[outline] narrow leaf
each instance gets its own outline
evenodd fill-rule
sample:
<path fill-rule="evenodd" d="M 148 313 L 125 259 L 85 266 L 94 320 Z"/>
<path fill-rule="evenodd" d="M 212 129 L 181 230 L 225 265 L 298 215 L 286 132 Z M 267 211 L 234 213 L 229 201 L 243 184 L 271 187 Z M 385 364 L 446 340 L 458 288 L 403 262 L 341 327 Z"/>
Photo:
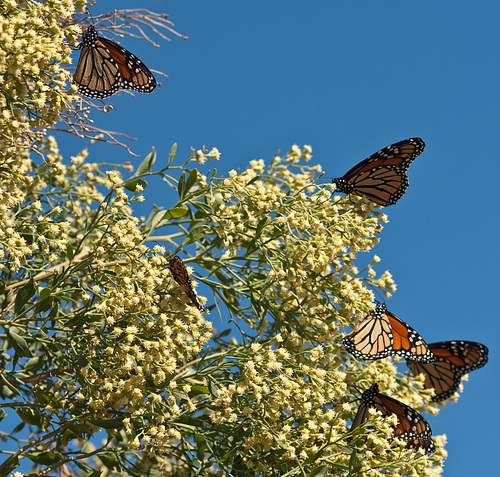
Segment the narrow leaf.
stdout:
<path fill-rule="evenodd" d="M 188 211 L 188 209 L 181 207 L 175 207 L 168 209 L 165 213 L 163 218 L 166 220 L 178 219 L 186 215 Z"/>
<path fill-rule="evenodd" d="M 190 173 L 188 178 L 186 182 L 186 187 L 184 193 L 185 194 L 189 191 L 196 182 L 198 177 L 198 171 L 195 169 L 193 169 Z"/>
<path fill-rule="evenodd" d="M 18 333 L 18 329 L 14 327 L 6 328 L 6 332 L 9 344 L 13 347 L 16 353 L 20 357 L 32 357 L 32 354 L 25 339 Z"/>
<path fill-rule="evenodd" d="M 36 291 L 35 287 L 35 283 L 33 279 L 30 279 L 19 291 L 16 297 L 15 302 L 14 308 L 15 310 L 15 314 L 18 315 L 23 309 L 25 305 L 29 300 L 35 293 Z"/>
<path fill-rule="evenodd" d="M 207 231 L 211 230 L 210 229 L 209 227 L 203 225 L 195 228 L 190 232 L 183 242 L 183 246 L 187 245 L 191 243 L 195 242 L 205 236 Z"/>
<path fill-rule="evenodd" d="M 177 191 L 178 189 L 179 198 L 182 200 L 184 198 L 186 185 L 186 173 L 183 171 L 179 179 L 178 184 Z"/>
<path fill-rule="evenodd" d="M 50 296 L 52 291 L 50 288 L 43 288 L 39 293 L 39 301 L 43 301 L 44 300 Z"/>
<path fill-rule="evenodd" d="M 329 467 L 326 465 L 322 465 L 320 466 L 315 468 L 315 469 L 306 475 L 309 477 L 322 477 L 328 475 L 328 471 Z"/>
<path fill-rule="evenodd" d="M 172 161 L 176 154 L 177 148 L 177 143 L 174 143 L 169 153 L 168 165 L 170 165 Z"/>
<path fill-rule="evenodd" d="M 146 180 L 142 179 L 133 179 L 128 181 L 123 184 L 123 187 L 128 190 L 135 193 L 136 191 L 136 187 L 139 183 L 143 190 L 146 189 L 147 185 L 148 185 Z"/>
<path fill-rule="evenodd" d="M 68 243 L 66 249 L 66 256 L 70 261 L 73 259 L 74 255 L 74 251 L 72 246 L 71 243 Z"/>
<path fill-rule="evenodd" d="M 0 473 L 0 477 L 6 477 L 15 469 L 19 466 L 19 460 L 17 456 L 13 458 L 8 459 L 8 465 L 1 470 Z M 7 461 L 3 464 L 5 465 Z"/>
<path fill-rule="evenodd" d="M 135 173 L 132 177 L 136 177 L 140 176 L 145 172 L 150 172 L 152 168 L 152 167 L 156 161 L 156 151 L 154 147 L 152 147 L 152 152 L 146 156 L 146 157 L 141 163 L 138 167 Z"/>

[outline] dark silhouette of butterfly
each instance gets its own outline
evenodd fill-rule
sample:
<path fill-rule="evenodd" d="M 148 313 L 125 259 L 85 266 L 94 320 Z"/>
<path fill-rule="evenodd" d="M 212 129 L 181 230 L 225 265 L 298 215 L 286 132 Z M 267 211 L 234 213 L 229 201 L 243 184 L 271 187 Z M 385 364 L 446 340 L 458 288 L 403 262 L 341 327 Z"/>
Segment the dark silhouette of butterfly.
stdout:
<path fill-rule="evenodd" d="M 363 195 L 372 201 L 383 206 L 393 205 L 402 197 L 409 184 L 406 171 L 415 158 L 422 153 L 425 147 L 424 141 L 419 138 L 411 138 L 391 145 L 377 152 L 352 168 L 342 177 L 333 180 L 337 190 L 346 194 Z"/>
<path fill-rule="evenodd" d="M 170 261 L 169 266 L 170 270 L 175 281 L 180 285 L 183 290 L 188 296 L 199 311 L 204 312 L 204 307 L 198 302 L 197 295 L 192 285 L 192 281 L 182 260 L 178 256 L 174 256 Z"/>
<path fill-rule="evenodd" d="M 417 411 L 393 398 L 379 393 L 379 386 L 375 383 L 366 391 L 362 395 L 360 405 L 351 427 L 351 431 L 355 429 L 368 419 L 369 415 L 368 408 L 374 408 L 381 412 L 382 416 L 388 416 L 395 413 L 399 421 L 394 428 L 393 437 L 407 441 L 406 448 L 417 449 L 422 448 L 425 452 L 430 453 L 434 452 L 435 448 L 432 438 L 432 430 L 427 422 Z"/>
<path fill-rule="evenodd" d="M 389 312 L 384 304 L 379 304 L 358 327 L 352 330 L 343 340 L 344 347 L 355 357 L 368 360 L 380 359 L 389 356 L 401 356 L 409 360 L 430 363 L 434 362 L 434 356 L 423 339 L 416 331 L 403 321 L 393 314 Z"/>
<path fill-rule="evenodd" d="M 94 26 L 90 25 L 83 37 L 83 41 L 79 46 L 81 52 L 74 76 L 74 81 L 78 86 L 79 93 L 86 97 L 104 99 L 123 89 L 128 89 L 144 93 L 151 93 L 155 88 L 157 83 L 152 73 L 137 57 L 114 41 L 99 36 Z"/>
<path fill-rule="evenodd" d="M 421 373 L 425 376 L 424 388 L 429 389 L 434 388 L 436 394 L 432 397 L 431 402 L 437 402 L 442 401 L 450 397 L 458 390 L 460 383 L 462 377 L 471 371 L 482 367 L 488 362 L 488 348 L 480 343 L 465 341 L 446 341 L 429 344 L 428 345 L 435 357 L 435 362 L 431 364 L 425 364 L 412 361 L 406 361 L 413 374 L 417 375 Z"/>

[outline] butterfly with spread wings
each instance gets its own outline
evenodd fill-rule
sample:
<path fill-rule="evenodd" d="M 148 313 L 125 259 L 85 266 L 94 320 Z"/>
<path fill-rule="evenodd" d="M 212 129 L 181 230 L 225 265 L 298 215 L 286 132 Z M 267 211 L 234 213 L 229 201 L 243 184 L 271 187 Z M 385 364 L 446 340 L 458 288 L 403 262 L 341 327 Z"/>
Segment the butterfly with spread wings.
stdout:
<path fill-rule="evenodd" d="M 409 360 L 430 363 L 434 362 L 434 356 L 421 336 L 410 326 L 393 314 L 389 312 L 384 304 L 379 304 L 357 328 L 352 330 L 343 340 L 344 347 L 355 357 L 368 360 L 380 359 L 389 356 L 401 356 Z"/>
<path fill-rule="evenodd" d="M 192 285 L 192 281 L 182 260 L 178 256 L 174 256 L 170 261 L 169 266 L 171 272 L 174 279 L 181 287 L 188 296 L 199 311 L 203 312 L 204 308 L 199 302 L 195 291 Z"/>
<path fill-rule="evenodd" d="M 436 394 L 432 397 L 431 402 L 437 402 L 442 401 L 450 397 L 458 390 L 462 377 L 472 371 L 482 367 L 488 362 L 488 348 L 480 343 L 465 341 L 447 341 L 428 344 L 429 348 L 435 357 L 435 362 L 431 364 L 425 364 L 412 361 L 406 361 L 414 375 L 423 374 L 425 377 L 424 388 L 429 389 L 434 388 Z"/>
<path fill-rule="evenodd" d="M 435 448 L 432 438 L 432 430 L 427 422 L 417 411 L 393 398 L 379 393 L 379 386 L 375 383 L 366 391 L 362 395 L 360 405 L 351 427 L 351 431 L 355 429 L 368 419 L 369 415 L 369 408 L 374 408 L 381 412 L 382 416 L 397 415 L 398 420 L 393 433 L 394 437 L 408 442 L 406 448 L 416 449 L 422 448 L 425 452 L 430 453 L 434 452 Z"/>
<path fill-rule="evenodd" d="M 83 37 L 83 41 L 79 46 L 81 52 L 74 76 L 74 81 L 78 86 L 79 93 L 86 97 L 102 99 L 110 96 L 122 89 L 127 89 L 150 94 L 156 87 L 156 81 L 152 73 L 137 57 L 114 41 L 99 36 L 94 26 L 90 25 Z"/>
<path fill-rule="evenodd" d="M 333 180 L 337 190 L 346 194 L 363 195 L 372 201 L 383 206 L 393 205 L 402 197 L 409 184 L 406 171 L 415 158 L 422 153 L 425 147 L 424 141 L 419 138 L 410 138 L 391 145 L 377 152 L 352 168 L 342 177 Z"/>

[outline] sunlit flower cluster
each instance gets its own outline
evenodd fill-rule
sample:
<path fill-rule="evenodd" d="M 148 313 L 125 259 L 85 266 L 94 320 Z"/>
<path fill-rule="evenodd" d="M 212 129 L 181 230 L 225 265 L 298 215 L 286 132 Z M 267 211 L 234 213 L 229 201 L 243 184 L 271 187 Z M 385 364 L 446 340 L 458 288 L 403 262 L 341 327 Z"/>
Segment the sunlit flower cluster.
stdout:
<path fill-rule="evenodd" d="M 265 167 L 264 160 L 252 161 L 248 169 L 239 174 L 233 171 L 220 187 L 215 187 L 210 201 L 218 224 L 217 231 L 226 249 L 221 259 L 236 259 L 253 240 L 258 245 L 268 274 L 259 287 L 265 301 L 276 310 L 275 320 L 293 315 L 303 329 L 341 320 L 341 325 L 345 325 L 355 312 L 373 300 L 373 293 L 360 278 L 353 262 L 358 252 L 368 252 L 378 242 L 379 222 L 387 220 L 385 215 L 370 214 L 371 205 L 363 203 L 357 207 L 340 200 L 330 201 L 330 190 L 313 185 L 314 177 L 320 170 L 316 167 L 307 168 L 303 166 L 295 173 L 292 166 L 301 156 L 300 149 L 295 146 L 287 156 L 274 159 L 272 165 L 263 173 Z M 390 274 L 386 272 L 377 281 L 373 267 L 379 260 L 377 256 L 366 267 L 373 286 L 382 289 L 388 297 L 395 288 Z M 331 341 L 332 335 L 325 334 L 322 341 Z M 339 330 L 335 327 L 330 331 L 335 334 Z M 305 148 L 301 155 L 309 154 Z"/>
<path fill-rule="evenodd" d="M 68 20 L 73 16 L 75 9 L 74 0 L 55 0 L 42 2 L 9 0 L 2 2 L 0 20 L 0 85 L 2 92 L 0 103 L 0 128 L 2 135 L 0 154 L 4 156 L 13 154 L 17 146 L 25 147 L 30 146 L 33 140 L 41 138 L 34 133 L 34 129 L 41 129 L 58 121 L 60 110 L 65 109 L 67 101 L 73 98 L 72 94 L 66 92 L 69 72 L 61 66 L 69 62 L 71 51 L 68 41 L 68 35 L 74 40 L 79 30 L 75 27 L 61 28 L 61 20 Z"/>
<path fill-rule="evenodd" d="M 214 227 L 223 244 L 221 260 L 229 264 L 244 261 L 247 251 L 255 247 L 252 266 L 257 262 L 265 273 L 254 279 L 247 275 L 233 281 L 233 289 L 241 290 L 239 300 L 242 305 L 258 295 L 262 314 L 255 316 L 258 308 L 241 306 L 238 317 L 256 330 L 261 340 L 270 340 L 266 346 L 257 341 L 252 344 L 238 375 L 219 389 L 211 421 L 218 426 L 238 425 L 241 438 L 240 458 L 251 471 L 265 473 L 268 468 L 285 468 L 318 452 L 319 448 L 329 448 L 334 454 L 337 442 L 348 443 L 349 429 L 347 422 L 352 419 L 358 407 L 347 404 L 360 397 L 359 393 L 353 394 L 353 383 L 365 389 L 376 381 L 385 392 L 397 390 L 399 399 L 415 407 L 423 408 L 424 400 L 408 376 L 404 387 L 393 360 L 387 359 L 364 363 L 347 356 L 340 343 L 342 329 L 360 321 L 367 314 L 374 299 L 373 288 L 380 289 L 388 298 L 395 289 L 390 272 L 385 272 L 377 280 L 375 267 L 381 258 L 374 256 L 363 271 L 358 270 L 354 262 L 359 252 L 369 252 L 376 243 L 387 215 L 372 210 L 373 204 L 367 201 L 351 202 L 349 198 L 331 197 L 329 184 L 321 186 L 314 184 L 321 168 L 298 165 L 299 159 L 309 159 L 310 149 L 294 147 L 285 157 L 275 157 L 270 167 L 262 160 L 251 161 L 249 168 L 241 172 L 231 171 L 228 177 L 212 188 L 209 202 L 213 209 Z M 398 468 L 399 462 L 391 450 L 397 444 L 390 444 L 395 416 L 388 419 L 374 418 L 377 432 L 365 432 L 369 450 L 363 464 L 366 475 L 381 475 L 388 469 Z M 404 453 L 406 462 L 419 462 L 421 472 L 441 467 L 443 454 L 441 449 L 429 457 L 405 448 L 402 442 L 400 451 Z M 338 457 L 336 463 L 348 464 L 349 454 Z M 272 330 L 281 330 L 273 338 Z"/>
<path fill-rule="evenodd" d="M 345 422 L 330 405 L 346 393 L 345 376 L 329 364 L 331 356 L 326 356 L 323 347 L 309 348 L 299 345 L 301 340 L 295 336 L 296 346 L 293 354 L 290 350 L 291 346 L 278 346 L 281 336 L 274 339 L 275 346 L 270 344 L 265 346 L 255 343 L 251 345 L 251 353 L 241 372 L 241 378 L 238 382 L 230 383 L 219 389 L 217 398 L 214 403 L 217 409 L 211 416 L 212 423 L 219 425 L 230 422 L 237 423 L 243 420 L 241 432 L 244 437 L 239 453 L 242 460 L 249 467 L 263 473 L 276 456 L 267 461 L 261 457 L 282 443 L 286 443 L 286 451 L 283 455 L 283 462 L 293 461 L 297 456 L 304 457 L 319 450 L 323 446 L 338 439 L 345 431 Z"/>
<path fill-rule="evenodd" d="M 150 446 L 160 449 L 178 438 L 178 431 L 169 426 L 168 421 L 180 415 L 178 381 L 172 379 L 180 363 L 195 357 L 201 352 L 212 335 L 212 324 L 204 319 L 200 311 L 184 300 L 184 296 L 176 293 L 178 287 L 171 277 L 164 248 L 156 245 L 152 250 L 142 243 L 144 239 L 138 220 L 129 213 L 129 197 L 120 186 L 121 176 L 115 171 L 107 171 L 107 185 L 113 189 L 113 198 L 102 205 L 94 252 L 89 253 L 96 256 L 93 265 L 97 271 L 88 284 L 88 291 L 83 297 L 90 313 L 101 318 L 84 328 L 93 347 L 88 348 L 87 340 L 74 342 L 72 346 L 81 356 L 85 356 L 88 364 L 83 370 L 85 381 L 78 390 L 78 401 L 87 403 L 100 418 L 112 417 L 114 411 L 127 410 L 131 415 L 125 427 L 135 447 Z M 74 403 L 69 406 L 75 411 L 81 404 Z M 190 389 L 184 384 L 182 390 L 187 395 Z M 195 409 L 195 405 L 188 399 L 188 408 Z M 156 416 L 156 410 L 162 408 L 162 416 Z"/>
<path fill-rule="evenodd" d="M 131 199 L 122 186 L 123 178 L 118 170 L 100 171 L 96 165 L 77 159 L 88 155 L 84 150 L 68 165 L 64 165 L 55 140 L 49 137 L 39 148 L 43 158 L 38 166 L 21 153 L 10 172 L 1 176 L 4 187 L 0 188 L 0 243 L 1 265 L 5 273 L 14 273 L 22 270 L 26 278 L 35 278 L 35 285 L 39 291 L 46 287 L 54 297 L 63 296 L 65 312 L 56 325 L 55 346 L 61 346 L 61 357 L 66 364 L 74 352 L 86 366 L 78 366 L 78 383 L 62 380 L 53 384 L 59 406 L 45 406 L 45 413 L 52 414 L 62 408 L 76 415 L 93 410 L 95 420 L 112 418 L 116 412 L 127 412 L 130 416 L 125 428 L 135 447 L 150 446 L 161 449 L 179 438 L 178 431 L 167 422 L 180 416 L 179 393 L 185 393 L 186 407 L 192 411 L 197 408 L 188 396 L 190 389 L 187 383 L 172 378 L 182 363 L 200 354 L 212 336 L 212 325 L 189 300 L 172 278 L 165 249 L 159 245 L 150 248 L 145 245 L 142 224 L 131 212 Z M 79 316 L 80 310 L 84 310 L 87 317 L 78 327 L 82 332 L 74 334 L 64 332 L 66 320 Z M 69 270 L 68 278 L 58 282 L 51 279 L 63 270 Z M 51 268 L 36 269 L 37 264 L 46 263 L 39 257 L 46 257 Z M 28 261 L 35 269 L 31 275 L 23 270 Z M 73 282 L 81 289 L 75 296 Z M 94 419 L 93 428 L 97 431 L 99 426 Z M 102 190 L 110 192 L 103 197 Z"/>
<path fill-rule="evenodd" d="M 310 157 L 310 148 L 293 147 L 287 155 L 275 158 L 269 167 L 263 160 L 252 161 L 249 169 L 205 186 L 197 180 L 195 192 L 206 201 L 203 240 L 213 240 L 212 255 L 198 258 L 200 267 L 216 267 L 213 276 L 221 281 L 214 288 L 232 310 L 234 322 L 243 321 L 252 329 L 252 337 L 239 344 L 233 339 L 211 353 L 212 325 L 172 276 L 169 266 L 171 251 L 159 244 L 149 247 L 145 242 L 145 225 L 131 213 L 138 191 L 127 190 L 120 167 L 102 171 L 97 165 L 86 162 L 86 149 L 65 164 L 52 137 L 38 147 L 44 158 L 38 167 L 21 154 L 12 175 L 2 175 L 0 241 L 4 272 L 24 272 L 23 278 L 35 278 L 37 292 L 51 295 L 62 311 L 47 321 L 48 307 L 29 319 L 49 322 L 41 335 L 58 351 L 56 369 L 65 369 L 69 377 L 34 387 L 39 393 L 52 392 L 55 400 L 44 404 L 45 415 L 68 413 L 76 420 L 82 418 L 94 433 L 104 427 L 112 437 L 115 423 L 127 436 L 129 448 L 152 455 L 167 456 L 180 444 L 190 446 L 191 436 L 179 423 L 194 416 L 203 416 L 205 429 L 224 438 L 231 434 L 235 446 L 234 455 L 247 470 L 262 475 L 275 468 L 284 471 L 317 455 L 328 464 L 354 466 L 346 447 L 360 453 L 359 468 L 364 475 L 384 475 L 396 468 L 423 475 L 438 475 L 444 457 L 443 440 L 436 439 L 437 452 L 427 457 L 390 440 L 394 418 L 383 419 L 376 413 L 353 433 L 349 430 L 361 391 L 377 381 L 381 389 L 413 407 L 437 412 L 437 406 L 427 406 L 427 394 L 415 391 L 421 380 L 399 375 L 394 360 L 384 359 L 364 363 L 347 355 L 341 344 L 344 329 L 363 318 L 372 306 L 374 288 L 388 295 L 396 288 L 388 271 L 377 278 L 378 257 L 374 255 L 363 270 L 358 270 L 354 261 L 360 252 L 370 252 L 387 217 L 371 209 L 372 204 L 331 197 L 331 186 L 317 184 L 320 167 L 303 165 Z M 35 268 L 49 258 L 51 268 Z M 199 296 L 200 304 L 210 305 L 205 297 Z M 34 271 L 23 268 L 29 262 Z"/>

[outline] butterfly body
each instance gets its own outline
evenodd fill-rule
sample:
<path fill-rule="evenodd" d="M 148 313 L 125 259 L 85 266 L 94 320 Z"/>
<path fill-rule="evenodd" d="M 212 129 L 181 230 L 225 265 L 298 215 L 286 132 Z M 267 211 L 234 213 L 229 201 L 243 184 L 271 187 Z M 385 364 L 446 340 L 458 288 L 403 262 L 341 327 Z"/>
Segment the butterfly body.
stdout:
<path fill-rule="evenodd" d="M 407 363 L 414 375 L 424 374 L 425 378 L 424 385 L 426 389 L 434 388 L 436 394 L 432 397 L 431 402 L 437 402 L 442 401 L 452 396 L 458 390 L 462 377 L 472 371 L 482 367 L 488 362 L 488 348 L 480 343 L 468 341 L 445 341 L 443 342 L 432 343 L 428 345 L 435 357 L 435 362 L 432 364 L 426 364 L 407 361 Z"/>
<path fill-rule="evenodd" d="M 78 86 L 79 93 L 87 97 L 103 99 L 108 97 L 123 89 L 128 89 L 144 93 L 151 93 L 156 87 L 156 81 L 153 75 L 145 65 L 137 57 L 114 41 L 99 36 L 94 26 L 90 25 L 87 30 L 80 45 L 81 55 L 74 76 L 74 81 Z"/>
<path fill-rule="evenodd" d="M 425 147 L 424 141 L 419 138 L 410 138 L 387 147 L 377 152 L 352 168 L 342 177 L 333 180 L 337 190 L 346 194 L 364 195 L 372 201 L 384 206 L 393 205 L 402 197 L 409 184 L 406 172 L 409 166 L 418 155 L 422 153 Z"/>
<path fill-rule="evenodd" d="M 348 334 L 343 340 L 344 347 L 355 357 L 367 360 L 381 359 L 390 356 L 401 356 L 409 360 L 430 363 L 434 362 L 434 356 L 421 336 L 410 326 L 393 314 L 389 312 L 384 304 L 380 304 L 359 326 Z"/>
<path fill-rule="evenodd" d="M 363 423 L 369 416 L 368 408 L 374 408 L 381 412 L 382 416 L 397 415 L 398 422 L 394 428 L 394 437 L 408 442 L 406 448 L 417 449 L 422 448 L 428 453 L 434 452 L 435 448 L 432 438 L 432 431 L 426 420 L 416 411 L 410 407 L 391 397 L 379 393 L 379 386 L 375 383 L 366 391 L 362 394 L 361 403 L 351 426 L 351 430 L 353 430 Z"/>
<path fill-rule="evenodd" d="M 192 285 L 192 281 L 182 260 L 178 256 L 174 256 L 170 261 L 169 266 L 170 270 L 175 281 L 183 288 L 185 292 L 199 311 L 203 312 L 204 308 L 199 302 L 195 291 Z"/>

